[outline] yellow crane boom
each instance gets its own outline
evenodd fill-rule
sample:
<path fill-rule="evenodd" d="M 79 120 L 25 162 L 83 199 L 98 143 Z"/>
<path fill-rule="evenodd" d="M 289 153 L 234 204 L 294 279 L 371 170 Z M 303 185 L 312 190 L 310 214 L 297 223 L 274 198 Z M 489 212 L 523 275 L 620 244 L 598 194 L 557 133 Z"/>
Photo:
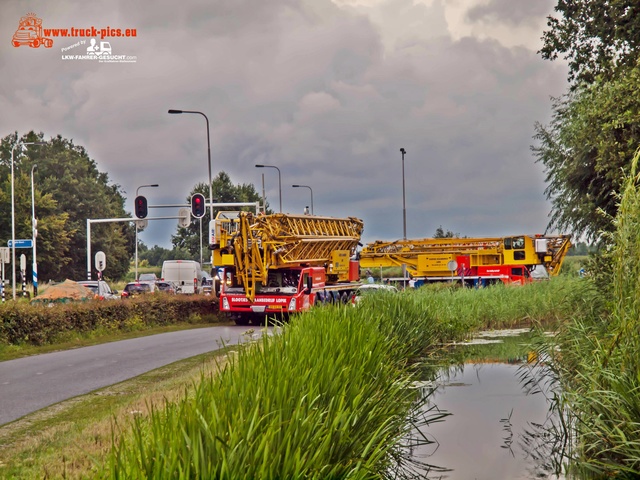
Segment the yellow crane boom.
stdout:
<path fill-rule="evenodd" d="M 507 237 L 463 238 L 429 238 L 391 241 L 376 241 L 366 245 L 360 253 L 360 264 L 362 268 L 387 267 L 405 265 L 412 275 L 421 277 L 440 276 L 450 274 L 446 264 L 452 260 L 462 257 L 468 258 L 467 268 L 512 265 L 525 265 L 530 268 L 537 265 L 543 265 L 551 277 L 558 274 L 565 256 L 571 244 L 569 235 L 519 235 Z"/>

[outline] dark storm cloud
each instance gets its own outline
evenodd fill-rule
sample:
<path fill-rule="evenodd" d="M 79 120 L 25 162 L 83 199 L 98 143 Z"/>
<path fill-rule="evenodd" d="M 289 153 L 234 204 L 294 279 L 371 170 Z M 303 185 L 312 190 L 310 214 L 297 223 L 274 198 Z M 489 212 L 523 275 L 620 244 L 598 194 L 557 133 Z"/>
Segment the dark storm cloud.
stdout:
<path fill-rule="evenodd" d="M 159 1 L 151 6 L 128 2 L 66 2 L 41 4 L 37 12 L 52 25 L 105 23 L 135 27 L 139 31 L 136 39 L 111 39 L 113 49 L 139 57 L 133 65 L 63 62 L 55 49 L 73 43 L 58 40 L 53 50 L 18 49 L 0 41 L 2 135 L 34 129 L 48 136 L 63 135 L 84 146 L 102 169 L 132 197 L 140 184 L 159 183 L 161 187 L 149 193 L 153 203 L 184 202 L 194 184 L 208 180 L 205 120 L 199 115 L 168 115 L 168 108 L 203 111 L 210 120 L 212 172 L 227 171 L 235 183 L 252 183 L 261 191 L 263 173 L 269 205 L 278 205 L 277 171 L 254 168 L 255 163 L 275 164 L 282 170 L 283 210 L 300 213 L 308 201 L 308 190 L 289 187 L 296 182 L 313 186 L 315 213 L 364 219 L 366 240 L 398 238 L 402 232 L 400 147 L 406 148 L 407 217 L 411 236 L 430 236 L 439 225 L 466 235 L 492 235 L 543 230 L 548 210 L 543 198 L 544 183 L 540 166 L 533 162 L 529 149 L 535 121 L 545 121 L 549 114 L 549 97 L 563 92 L 565 74 L 561 67 L 540 61 L 533 48 L 512 47 L 487 36 L 454 35 L 446 21 L 446 1 L 389 0 L 367 8 L 341 8 L 327 0 Z M 502 25 L 544 22 L 545 12 L 527 2 L 513 2 L 520 11 L 501 11 L 499 1 L 467 11 L 467 18 L 476 22 L 496 22 Z M 141 236 L 147 243 L 167 245 L 175 222 L 156 222 Z M 14 29 L 25 8 L 18 1 L 10 2 L 0 22 L 3 31 Z"/>

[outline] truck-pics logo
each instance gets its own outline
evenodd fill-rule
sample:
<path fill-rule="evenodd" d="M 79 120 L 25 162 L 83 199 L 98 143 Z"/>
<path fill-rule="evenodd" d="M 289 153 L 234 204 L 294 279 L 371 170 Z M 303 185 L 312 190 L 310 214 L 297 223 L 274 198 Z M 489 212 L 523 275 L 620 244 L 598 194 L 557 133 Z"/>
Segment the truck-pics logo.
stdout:
<path fill-rule="evenodd" d="M 35 13 L 29 13 L 20 19 L 18 28 L 14 34 L 12 40 L 13 47 L 19 47 L 23 45 L 27 45 L 33 48 L 37 48 L 43 45 L 47 48 L 51 48 L 53 45 L 53 39 L 44 37 L 42 25 L 42 20 L 35 15 Z"/>
<path fill-rule="evenodd" d="M 97 28 L 93 26 L 81 28 L 76 27 L 64 28 L 42 28 L 43 20 L 37 17 L 35 13 L 29 13 L 20 19 L 18 28 L 13 35 L 11 42 L 15 48 L 25 45 L 35 48 L 42 46 L 49 48 L 53 47 L 54 38 L 62 37 L 71 38 L 83 37 L 90 40 L 82 39 L 73 44 L 61 48 L 62 60 L 92 60 L 101 63 L 135 63 L 138 58 L 134 55 L 114 55 L 112 51 L 112 43 L 107 39 L 122 37 L 137 37 L 137 28 L 116 28 L 109 26 L 105 28 Z M 81 52 L 75 51 L 71 54 L 63 54 L 80 46 L 84 46 Z"/>

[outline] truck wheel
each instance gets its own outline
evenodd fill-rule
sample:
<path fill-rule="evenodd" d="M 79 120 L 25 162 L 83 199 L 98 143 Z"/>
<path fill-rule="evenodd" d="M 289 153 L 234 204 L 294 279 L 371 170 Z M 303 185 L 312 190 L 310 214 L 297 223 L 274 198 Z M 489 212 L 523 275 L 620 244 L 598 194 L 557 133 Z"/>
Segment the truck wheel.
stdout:
<path fill-rule="evenodd" d="M 53 40 L 51 39 L 44 39 L 44 44 L 45 48 L 51 48 L 53 45 Z"/>
<path fill-rule="evenodd" d="M 40 39 L 34 39 L 30 46 L 33 48 L 38 48 L 40 45 Z"/>

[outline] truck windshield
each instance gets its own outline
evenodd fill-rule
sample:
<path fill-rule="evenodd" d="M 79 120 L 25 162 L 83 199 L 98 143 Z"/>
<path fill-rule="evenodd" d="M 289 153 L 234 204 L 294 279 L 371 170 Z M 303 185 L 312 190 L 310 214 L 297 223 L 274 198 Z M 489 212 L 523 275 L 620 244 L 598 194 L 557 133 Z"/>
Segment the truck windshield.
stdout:
<path fill-rule="evenodd" d="M 286 287 L 299 287 L 298 283 L 299 281 L 299 276 L 298 272 L 287 270 L 281 270 L 277 271 L 270 272 L 268 276 L 267 287 L 279 288 Z"/>

